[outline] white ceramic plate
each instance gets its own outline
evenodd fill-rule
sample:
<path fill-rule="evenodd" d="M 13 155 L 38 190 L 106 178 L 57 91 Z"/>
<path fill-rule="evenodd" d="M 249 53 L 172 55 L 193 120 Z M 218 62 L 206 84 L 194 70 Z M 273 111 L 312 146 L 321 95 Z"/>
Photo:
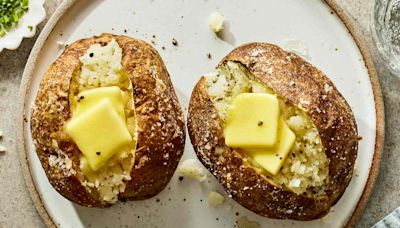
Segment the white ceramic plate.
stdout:
<path fill-rule="evenodd" d="M 18 48 L 23 39 L 23 38 L 32 37 L 36 34 L 36 26 L 45 19 L 46 14 L 45 10 L 43 6 L 45 0 L 29 0 L 29 9 L 22 17 L 19 22 L 17 26 L 8 31 L 4 37 L 0 37 L 0 53 L 4 48 L 7 49 L 13 50 Z"/>
<path fill-rule="evenodd" d="M 19 121 L 22 158 L 27 184 L 38 210 L 48 225 L 54 224 L 64 227 L 122 227 L 126 226 L 143 227 L 233 227 L 236 220 L 245 215 L 250 221 L 255 221 L 263 227 L 338 227 L 344 225 L 352 216 L 355 209 L 360 210 L 366 205 L 360 198 L 367 198 L 376 175 L 383 136 L 383 107 L 379 88 L 373 68 L 368 58 L 362 54 L 355 41 L 341 20 L 326 3 L 318 0 L 235 0 L 204 1 L 194 0 L 150 0 L 142 1 L 122 0 L 118 1 L 104 0 L 98 1 L 66 1 L 49 22 L 35 45 L 27 65 L 21 87 L 21 111 L 26 119 Z M 150 42 L 156 36 L 156 48 L 163 58 L 170 74 L 180 101 L 186 112 L 191 91 L 201 74 L 212 71 L 220 59 L 235 47 L 241 44 L 252 41 L 265 41 L 296 49 L 306 55 L 310 62 L 327 74 L 333 81 L 352 107 L 357 121 L 359 133 L 363 138 L 360 142 L 354 177 L 342 198 L 324 218 L 308 222 L 301 222 L 289 220 L 283 221 L 261 217 L 245 209 L 225 195 L 226 201 L 223 205 L 216 208 L 210 207 L 207 202 L 207 195 L 210 190 L 224 191 L 211 175 L 203 184 L 185 178 L 181 183 L 176 172 L 166 189 L 154 198 L 137 202 L 121 203 L 106 209 L 85 208 L 67 201 L 52 188 L 47 179 L 33 147 L 29 124 L 30 108 L 35 98 L 40 81 L 47 68 L 63 50 L 59 42 L 69 43 L 81 38 L 100 34 L 104 32 L 130 35 Z M 206 22 L 209 14 L 216 10 L 220 11 L 227 19 L 224 41 L 220 39 L 211 32 Z M 183 160 L 196 157 L 188 137 Z M 178 39 L 178 48 L 171 44 L 172 38 Z M 212 56 L 211 60 L 206 57 L 209 52 Z M 364 189 L 367 193 L 362 196 Z"/>

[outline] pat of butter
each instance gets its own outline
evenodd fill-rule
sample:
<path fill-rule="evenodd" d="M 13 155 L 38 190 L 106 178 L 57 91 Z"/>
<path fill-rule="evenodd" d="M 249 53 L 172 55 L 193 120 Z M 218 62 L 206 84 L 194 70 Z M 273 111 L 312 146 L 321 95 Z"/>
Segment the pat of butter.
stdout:
<path fill-rule="evenodd" d="M 74 111 L 74 118 L 89 110 L 94 106 L 104 99 L 108 98 L 111 104 L 124 121 L 125 121 L 124 104 L 124 100 L 123 93 L 120 88 L 116 86 L 110 87 L 103 87 L 87 90 L 80 93 L 78 95 L 77 105 Z"/>
<path fill-rule="evenodd" d="M 242 93 L 236 97 L 227 111 L 226 125 L 224 130 L 225 140 L 225 145 L 236 148 L 245 148 L 264 149 L 273 148 L 277 142 L 278 120 L 280 112 L 278 100 L 274 95 L 263 93 Z"/>
<path fill-rule="evenodd" d="M 249 155 L 263 168 L 270 173 L 274 175 L 278 173 L 282 166 L 284 161 L 292 147 L 294 143 L 295 139 L 295 135 L 290 129 L 282 118 L 279 118 L 279 122 L 278 139 L 277 144 L 274 149 L 270 150 L 248 150 Z"/>
<path fill-rule="evenodd" d="M 107 97 L 96 105 L 78 116 L 71 119 L 66 125 L 65 129 L 67 134 L 71 137 L 85 157 L 86 157 L 91 168 L 95 171 L 102 167 L 115 153 L 122 150 L 131 143 L 132 138 L 124 122 L 115 110 L 112 104 Z"/>

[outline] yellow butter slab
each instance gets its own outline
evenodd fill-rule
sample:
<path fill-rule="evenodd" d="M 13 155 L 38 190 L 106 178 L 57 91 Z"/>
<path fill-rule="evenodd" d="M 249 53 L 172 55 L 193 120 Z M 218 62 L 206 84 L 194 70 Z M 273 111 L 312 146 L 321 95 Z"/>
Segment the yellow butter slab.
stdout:
<path fill-rule="evenodd" d="M 91 168 L 95 171 L 105 164 L 113 155 L 131 143 L 132 139 L 130 134 L 124 122 L 115 110 L 113 105 L 108 98 L 105 98 L 96 105 L 77 116 L 73 118 L 67 123 L 65 128 L 66 132 L 73 140 L 86 158 Z"/>
<path fill-rule="evenodd" d="M 280 112 L 278 99 L 273 95 L 265 93 L 242 93 L 235 98 L 227 112 L 226 125 L 224 130 L 225 140 L 225 144 L 231 147 L 238 148 L 260 148 L 262 149 L 271 148 L 275 146 L 277 140 L 278 120 Z"/>
<path fill-rule="evenodd" d="M 77 99 L 77 105 L 74 111 L 74 117 L 76 117 L 87 111 L 104 99 L 108 98 L 111 104 L 125 122 L 124 103 L 124 98 L 122 90 L 116 86 L 112 86 L 110 87 L 103 87 L 87 90 L 82 92 L 78 94 Z"/>
<path fill-rule="evenodd" d="M 291 149 L 294 143 L 295 139 L 295 135 L 290 129 L 282 118 L 279 118 L 279 122 L 278 139 L 276 147 L 271 150 L 247 150 L 250 156 L 255 161 L 263 168 L 271 174 L 276 175 L 280 170 L 283 164 L 283 163 Z"/>

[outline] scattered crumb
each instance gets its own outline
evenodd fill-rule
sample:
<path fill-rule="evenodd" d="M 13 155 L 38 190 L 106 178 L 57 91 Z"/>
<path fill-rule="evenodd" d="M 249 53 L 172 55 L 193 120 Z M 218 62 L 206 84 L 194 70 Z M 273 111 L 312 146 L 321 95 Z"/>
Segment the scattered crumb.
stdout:
<path fill-rule="evenodd" d="M 260 224 L 256 222 L 252 221 L 251 221 L 245 216 L 244 216 L 240 217 L 240 218 L 235 221 L 237 222 L 235 222 L 238 228 L 260 228 Z"/>
<path fill-rule="evenodd" d="M 200 165 L 195 159 L 186 159 L 179 167 L 179 172 L 182 177 L 188 177 L 196 180 L 200 182 L 204 181 L 206 178 L 206 174 L 204 170 Z"/>
<path fill-rule="evenodd" d="M 5 153 L 6 152 L 6 148 L 4 146 L 0 145 L 0 153 Z"/>
<path fill-rule="evenodd" d="M 178 42 L 174 37 L 172 40 L 172 44 L 175 46 L 178 46 Z"/>
<path fill-rule="evenodd" d="M 208 53 L 207 56 L 208 59 L 212 59 L 212 57 L 211 53 Z"/>
<path fill-rule="evenodd" d="M 217 12 L 214 12 L 209 16 L 208 23 L 210 27 L 211 30 L 215 33 L 217 33 L 223 29 L 223 27 L 225 19 L 221 13 L 216 11 Z"/>
<path fill-rule="evenodd" d="M 162 46 L 162 50 L 165 50 L 166 49 L 165 46 Z"/>
<path fill-rule="evenodd" d="M 225 199 L 224 199 L 223 195 L 222 195 L 219 193 L 214 191 L 210 191 L 208 195 L 208 203 L 213 206 L 217 206 L 223 204 Z"/>
<path fill-rule="evenodd" d="M 358 136 L 357 140 L 358 138 L 358 141 L 361 141 L 362 140 L 362 136 Z"/>
<path fill-rule="evenodd" d="M 65 43 L 61 41 L 57 41 L 57 45 L 60 47 L 65 47 Z"/>

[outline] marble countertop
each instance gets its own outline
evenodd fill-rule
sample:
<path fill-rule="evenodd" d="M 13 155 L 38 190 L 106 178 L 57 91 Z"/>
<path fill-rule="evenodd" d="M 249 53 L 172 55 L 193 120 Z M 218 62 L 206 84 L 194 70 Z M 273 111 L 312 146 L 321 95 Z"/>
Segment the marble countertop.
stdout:
<path fill-rule="evenodd" d="M 6 50 L 0 53 L 0 129 L 4 134 L 0 144 L 7 148 L 6 153 L 0 155 L 0 227 L 45 227 L 42 222 L 31 200 L 25 185 L 20 167 L 18 150 L 16 150 L 14 113 L 17 108 L 18 90 L 24 68 L 31 49 L 38 35 L 32 38 L 24 40 L 18 50 L 14 51 Z M 363 215 L 356 227 L 369 227 L 395 209 L 400 205 L 400 177 L 397 172 L 400 168 L 400 157 L 397 153 L 400 149 L 400 78 L 390 73 L 384 65 L 372 43 L 368 27 L 370 22 L 370 14 L 372 10 L 373 0 L 337 0 L 351 16 L 355 23 L 360 29 L 366 39 L 375 63 L 379 76 L 385 104 L 386 132 L 384 149 L 380 171 L 373 193 Z M 62 0 L 46 0 L 45 5 L 47 15 L 46 19 L 37 29 L 42 29 L 48 19 Z"/>

